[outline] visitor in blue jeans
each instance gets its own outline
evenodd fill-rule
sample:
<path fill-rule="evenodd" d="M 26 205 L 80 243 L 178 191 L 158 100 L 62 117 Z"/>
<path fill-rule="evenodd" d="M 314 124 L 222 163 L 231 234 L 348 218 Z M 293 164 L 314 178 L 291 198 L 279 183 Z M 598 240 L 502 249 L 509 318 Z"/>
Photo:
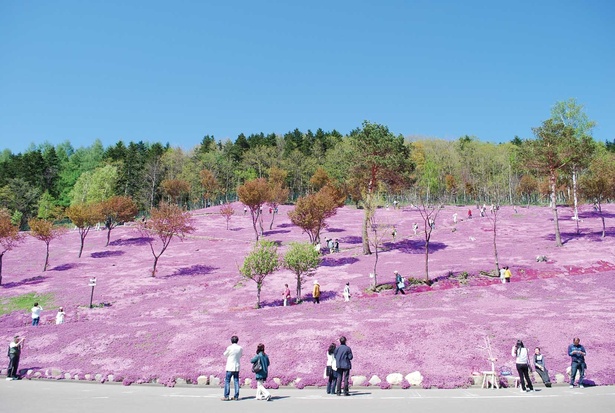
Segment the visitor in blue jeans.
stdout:
<path fill-rule="evenodd" d="M 226 371 L 223 401 L 235 400 L 239 400 L 239 381 L 240 359 L 242 356 L 242 347 L 238 345 L 238 337 L 234 335 L 231 338 L 231 345 L 227 347 L 227 348 L 223 354 L 227 358 Z M 234 381 L 234 397 L 229 399 L 230 393 L 230 381 L 232 377 Z"/>
<path fill-rule="evenodd" d="M 580 375 L 578 383 L 579 387 L 584 388 L 583 383 L 585 370 L 586 366 L 585 361 L 586 349 L 580 344 L 580 340 L 578 337 L 573 339 L 573 344 L 569 345 L 568 350 L 568 354 L 571 358 L 571 371 L 570 388 L 574 388 L 574 382 L 578 371 Z"/>

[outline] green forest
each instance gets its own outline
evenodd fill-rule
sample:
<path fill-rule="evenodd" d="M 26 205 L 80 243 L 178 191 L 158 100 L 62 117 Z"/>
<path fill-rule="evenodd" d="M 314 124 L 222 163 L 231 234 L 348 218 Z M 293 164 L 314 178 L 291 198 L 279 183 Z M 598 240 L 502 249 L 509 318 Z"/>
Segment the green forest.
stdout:
<path fill-rule="evenodd" d="M 0 207 L 8 211 L 14 224 L 26 230 L 30 218 L 61 218 L 61 211 L 72 205 L 98 203 L 115 196 L 130 197 L 143 215 L 162 202 L 175 204 L 185 209 L 194 209 L 238 200 L 237 187 L 256 178 L 280 181 L 289 194 L 283 202 L 295 202 L 298 197 L 318 191 L 324 180 L 332 183 L 347 196 L 346 202 L 361 206 L 366 197 L 378 205 L 399 203 L 496 204 L 524 205 L 557 203 L 573 205 L 576 200 L 599 204 L 613 200 L 615 183 L 615 141 L 598 142 L 591 136 L 595 124 L 583 111 L 583 107 L 572 99 L 553 106 L 552 117 L 535 126 L 531 140 L 515 137 L 506 143 L 496 144 L 482 141 L 472 136 L 463 136 L 453 141 L 434 139 L 412 139 L 393 133 L 387 126 L 366 121 L 346 135 L 321 129 L 302 131 L 296 129 L 283 135 L 259 132 L 222 141 L 207 135 L 191 149 L 174 148 L 170 143 L 120 142 L 106 148 L 98 139 L 87 147 L 76 148 L 68 141 L 55 146 L 48 143 L 33 145 L 23 153 L 15 154 L 6 149 L 0 155 Z"/>

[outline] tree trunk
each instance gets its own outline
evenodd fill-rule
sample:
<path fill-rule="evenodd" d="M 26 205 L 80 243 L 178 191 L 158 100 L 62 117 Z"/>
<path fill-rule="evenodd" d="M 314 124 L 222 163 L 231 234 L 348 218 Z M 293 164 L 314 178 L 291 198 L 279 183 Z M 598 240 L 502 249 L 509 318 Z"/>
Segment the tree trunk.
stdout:
<path fill-rule="evenodd" d="M 250 211 L 251 213 L 253 228 L 255 232 L 256 239 L 257 243 L 259 239 L 259 233 L 257 227 L 257 223 L 259 212 L 257 209 L 256 214 L 255 216 L 255 211 L 251 209 Z"/>
<path fill-rule="evenodd" d="M 269 229 L 270 229 L 271 231 L 273 226 L 276 213 L 275 214 L 275 209 L 273 206 L 272 211 L 272 218 Z"/>
<path fill-rule="evenodd" d="M 577 181 L 577 174 L 576 165 L 572 165 L 572 176 L 573 190 L 574 212 L 574 217 L 576 224 L 576 231 L 577 235 L 580 234 L 579 221 L 578 210 Z"/>
<path fill-rule="evenodd" d="M 428 268 L 429 252 L 429 241 L 427 240 L 425 244 L 425 274 L 426 280 L 429 284 L 429 272 Z"/>
<path fill-rule="evenodd" d="M 601 218 L 602 224 L 602 238 L 605 238 L 606 236 L 606 231 L 604 215 L 603 215 L 601 207 L 601 203 L 602 202 L 598 201 L 598 210 Z M 1 261 L 0 262 L 0 272 L 1 270 Z M 1 276 L 0 278 L 1 280 Z"/>
<path fill-rule="evenodd" d="M 498 256 L 496 240 L 497 240 L 497 211 L 495 211 L 493 227 L 493 238 L 494 256 L 495 258 L 496 274 L 494 275 L 498 276 L 500 270 Z"/>
<path fill-rule="evenodd" d="M 104 246 L 108 246 L 110 242 L 110 238 L 111 228 L 109 225 L 107 232 L 107 238 L 106 245 Z"/>
<path fill-rule="evenodd" d="M 375 259 L 373 272 L 374 278 L 374 287 L 378 286 L 377 285 L 377 272 L 378 254 L 378 245 L 375 245 Z M 375 240 L 376 238 L 376 233 L 374 236 Z"/>
<path fill-rule="evenodd" d="M 301 276 L 299 275 L 297 275 L 297 283 L 296 292 L 297 290 L 296 297 L 296 303 L 300 303 L 302 300 L 302 289 Z"/>
<path fill-rule="evenodd" d="M 43 272 L 45 272 L 48 266 L 49 256 L 49 243 L 46 243 L 46 257 Z"/>
<path fill-rule="evenodd" d="M 366 207 L 362 231 L 362 240 L 363 254 L 366 255 L 370 255 L 371 251 L 369 243 L 369 239 L 368 226 L 370 222 L 370 217 L 368 217 L 367 206 Z"/>
<path fill-rule="evenodd" d="M 0 285 L 2 285 L 2 260 L 5 252 L 2 252 L 0 255 Z"/>
<path fill-rule="evenodd" d="M 81 236 L 80 235 L 81 241 L 80 248 L 78 256 L 78 258 L 81 258 L 82 254 L 82 252 L 84 245 L 84 241 L 85 237 Z"/>
<path fill-rule="evenodd" d="M 553 170 L 550 175 L 551 197 L 551 204 L 553 212 L 554 223 L 555 227 L 555 239 L 557 248 L 562 246 L 561 236 L 559 226 L 557 209 L 556 194 L 556 176 Z"/>
<path fill-rule="evenodd" d="M 155 277 L 157 264 L 159 257 L 159 256 L 154 255 L 154 262 L 152 272 L 152 277 Z"/>
<path fill-rule="evenodd" d="M 257 303 L 256 308 L 261 308 L 260 303 L 260 299 L 262 283 L 258 283 L 257 281 Z"/>

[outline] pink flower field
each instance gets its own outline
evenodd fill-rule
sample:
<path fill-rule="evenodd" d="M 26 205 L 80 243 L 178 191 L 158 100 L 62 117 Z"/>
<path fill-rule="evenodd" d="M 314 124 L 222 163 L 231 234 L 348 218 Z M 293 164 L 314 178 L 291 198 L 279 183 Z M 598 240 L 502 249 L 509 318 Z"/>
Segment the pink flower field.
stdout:
<path fill-rule="evenodd" d="M 1 299 L 30 293 L 53 294 L 53 305 L 44 308 L 40 327 L 31 327 L 29 310 L 0 315 L 0 330 L 5 344 L 17 333 L 28 337 L 19 367 L 57 378 L 113 375 L 113 380 L 127 384 L 154 381 L 172 386 L 178 378 L 194 383 L 199 376 L 223 377 L 225 361 L 222 353 L 235 333 L 245 350 L 241 374 L 243 378 L 252 377 L 249 360 L 259 342 L 265 343 L 271 361 L 269 385 L 324 385 L 323 373 L 327 346 L 345 334 L 354 354 L 352 375 L 385 379 L 389 373 L 422 373 L 422 387 L 450 388 L 471 385 L 473 373 L 490 368 L 483 345 L 485 336 L 490 338 L 499 371 L 515 371 L 509 348 L 520 338 L 531 349 L 541 346 L 552 378 L 565 372 L 571 361 L 565 351 L 575 335 L 588 350 L 586 379 L 598 385 L 615 383 L 615 205 L 606 205 L 607 238 L 601 238 L 601 218 L 588 206 L 582 207 L 579 236 L 569 208 L 559 208 L 563 247 L 555 247 L 552 214 L 547 208 L 502 208 L 498 220 L 498 248 L 500 264 L 510 266 L 513 276 L 510 285 L 479 273 L 494 270 L 491 222 L 472 207 L 474 219 L 465 219 L 468 207 L 446 206 L 439 214 L 431 240 L 430 277 L 437 280 L 432 286 L 408 287 L 406 295 L 394 295 L 394 290 L 368 294 L 375 257 L 361 254 L 361 224 L 363 211 L 348 206 L 340 209 L 320 238 L 339 238 L 340 253 L 323 255 L 322 264 L 304 286 L 304 304 L 281 307 L 283 284 L 288 283 L 294 296 L 294 274 L 283 269 L 267 277 L 261 294 L 263 308 L 256 310 L 256 283 L 241 278 L 238 271 L 255 238 L 249 216 L 243 216 L 243 205 L 236 203 L 229 231 L 217 207 L 193 211 L 196 232 L 182 242 L 175 239 L 160 260 L 156 278 L 150 277 L 153 260 L 149 246 L 132 224 L 114 229 L 109 247 L 105 247 L 106 233 L 94 230 L 87 236 L 82 258 L 78 259 L 79 235 L 73 230 L 51 244 L 50 270 L 43 272 L 45 244 L 28 236 L 23 244 L 4 255 Z M 394 282 L 394 269 L 406 277 L 424 278 L 423 238 L 413 235 L 412 222 L 422 223 L 418 211 L 407 206 L 398 210 L 377 210 L 378 221 L 397 226 L 395 242 L 388 236 L 379 255 L 378 282 Z M 279 243 L 282 254 L 290 241 L 309 240 L 286 216 L 291 206 L 282 206 L 272 231 L 265 231 L 265 238 Z M 312 304 L 310 294 L 314 278 L 322 285 L 321 305 Z M 89 277 L 97 277 L 93 303 L 106 305 L 89 309 Z M 52 323 L 59 305 L 66 309 L 66 323 L 58 326 Z M 343 301 L 342 291 L 346 282 L 350 282 L 352 301 Z M 536 263 L 536 255 L 545 255 L 549 261 Z M 458 276 L 465 271 L 470 276 L 462 283 Z M 456 211 L 460 220 L 454 225 L 452 217 Z M 265 212 L 266 229 L 272 216 Z"/>

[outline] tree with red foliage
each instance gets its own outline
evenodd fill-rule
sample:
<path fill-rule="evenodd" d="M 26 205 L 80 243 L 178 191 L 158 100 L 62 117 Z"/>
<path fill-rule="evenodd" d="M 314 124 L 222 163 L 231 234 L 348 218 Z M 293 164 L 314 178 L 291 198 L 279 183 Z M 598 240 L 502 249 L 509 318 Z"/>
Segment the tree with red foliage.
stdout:
<path fill-rule="evenodd" d="M 4 209 L 0 209 L 0 286 L 2 282 L 2 260 L 5 253 L 13 249 L 17 244 L 21 242 L 23 238 L 19 232 L 19 227 L 12 224 L 11 220 L 11 216 L 8 210 Z"/>
<path fill-rule="evenodd" d="M 58 238 L 67 232 L 67 227 L 62 227 L 54 226 L 52 221 L 37 218 L 33 218 L 27 221 L 31 231 L 30 235 L 39 240 L 43 241 L 46 246 L 46 256 L 43 271 L 46 271 L 49 263 L 49 248 L 51 240 Z"/>
<path fill-rule="evenodd" d="M 326 185 L 317 193 L 298 198 L 294 210 L 289 211 L 288 215 L 293 224 L 303 229 L 308 235 L 311 243 L 315 244 L 320 241 L 320 232 L 327 227 L 326 220 L 336 214 L 338 208 L 342 206 L 345 200 L 345 196 L 339 190 L 332 186 Z"/>
<path fill-rule="evenodd" d="M 263 232 L 262 223 L 262 206 L 266 203 L 270 196 L 270 188 L 267 182 L 264 178 L 258 178 L 246 182 L 246 183 L 238 187 L 237 193 L 241 202 L 248 207 L 250 211 L 254 230 L 255 231 L 256 241 L 258 241 Z M 260 233 L 257 227 L 257 222 L 260 227 Z"/>
<path fill-rule="evenodd" d="M 90 229 L 103 220 L 103 216 L 101 210 L 101 204 L 97 203 L 85 204 L 80 203 L 69 206 L 66 210 L 66 215 L 73 223 L 77 228 L 79 232 L 81 243 L 78 257 L 81 257 L 85 239 L 89 233 Z"/>
<path fill-rule="evenodd" d="M 155 277 L 157 264 L 160 257 L 165 251 L 174 237 L 176 237 L 182 240 L 189 234 L 195 231 L 190 213 L 173 204 L 162 203 L 158 208 L 152 208 L 150 214 L 149 220 L 140 224 L 139 228 L 142 234 L 147 237 L 154 258 L 154 262 L 152 272 L 152 277 Z M 159 252 L 156 252 L 154 245 L 155 241 L 159 241 L 161 245 Z"/>
<path fill-rule="evenodd" d="M 107 239 L 106 246 L 108 246 L 110 241 L 110 232 L 121 223 L 134 220 L 138 212 L 137 204 L 129 197 L 125 196 L 114 196 L 101 203 L 101 211 L 104 219 L 105 227 L 107 231 Z"/>

